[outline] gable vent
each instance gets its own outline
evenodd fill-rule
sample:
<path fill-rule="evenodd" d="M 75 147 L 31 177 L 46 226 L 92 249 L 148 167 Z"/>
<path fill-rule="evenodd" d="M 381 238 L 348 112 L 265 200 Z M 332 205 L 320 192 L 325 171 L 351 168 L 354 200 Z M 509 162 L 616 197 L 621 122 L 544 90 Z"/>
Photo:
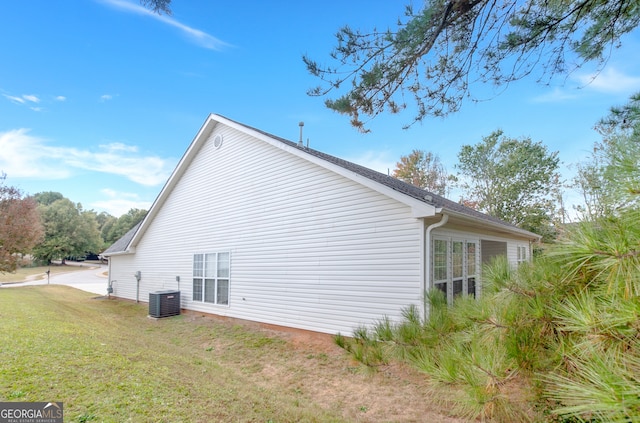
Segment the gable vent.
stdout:
<path fill-rule="evenodd" d="M 220 134 L 216 134 L 214 137 L 213 141 L 213 145 L 215 149 L 219 149 L 221 146 L 223 142 L 223 136 Z"/>

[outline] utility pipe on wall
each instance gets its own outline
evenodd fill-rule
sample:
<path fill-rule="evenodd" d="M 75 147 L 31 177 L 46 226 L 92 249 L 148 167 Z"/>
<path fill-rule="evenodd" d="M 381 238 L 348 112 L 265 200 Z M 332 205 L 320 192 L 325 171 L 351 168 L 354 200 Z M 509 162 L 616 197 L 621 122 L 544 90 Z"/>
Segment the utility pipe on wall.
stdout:
<path fill-rule="evenodd" d="M 136 284 L 136 303 L 140 302 L 139 301 L 139 289 L 141 277 L 141 273 L 140 271 L 136 271 L 134 275 L 136 279 L 137 283 Z"/>
<path fill-rule="evenodd" d="M 431 238 L 431 234 L 432 230 L 441 227 L 445 225 L 448 221 L 449 216 L 446 214 L 442 214 L 441 220 L 432 224 L 428 226 L 426 230 L 425 243 L 425 276 L 424 280 L 423 293 L 427 294 L 426 293 L 430 287 L 429 288 L 431 277 L 431 244 L 432 246 Z M 423 301 L 423 316 L 426 321 L 428 314 L 428 309 L 426 295 Z"/>

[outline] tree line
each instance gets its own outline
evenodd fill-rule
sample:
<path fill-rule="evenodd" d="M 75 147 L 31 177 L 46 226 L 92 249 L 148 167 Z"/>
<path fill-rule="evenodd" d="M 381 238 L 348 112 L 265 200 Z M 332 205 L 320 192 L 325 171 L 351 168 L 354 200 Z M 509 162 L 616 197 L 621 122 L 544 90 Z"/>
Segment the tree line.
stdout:
<path fill-rule="evenodd" d="M 551 151 L 541 142 L 534 142 L 529 137 L 515 138 L 507 136 L 500 130 L 495 131 L 474 145 L 463 145 L 458 154 L 458 161 L 455 165 L 456 173 L 449 173 L 436 153 L 416 149 L 399 159 L 392 176 L 436 194 L 448 197 L 454 187 L 461 190 L 460 203 L 542 236 L 544 242 L 553 242 L 563 224 L 575 220 L 596 220 L 628 205 L 625 201 L 638 201 L 621 195 L 616 185 L 619 181 L 613 176 L 611 164 L 615 157 L 625 155 L 619 151 L 619 140 L 622 134 L 636 138 L 640 130 L 632 124 L 640 119 L 640 93 L 632 96 L 626 105 L 612 108 L 610 114 L 598 122 L 595 127 L 602 139 L 594 144 L 586 161 L 572 164 L 577 172 L 570 180 L 562 180 L 559 171 L 558 151 Z M 573 217 L 569 218 L 563 198 L 565 189 L 573 189 L 582 199 L 581 203 L 573 205 Z"/>
<path fill-rule="evenodd" d="M 6 185 L 4 177 L 0 186 L 0 272 L 10 272 L 26 263 L 25 256 L 29 255 L 37 261 L 46 264 L 56 260 L 64 260 L 70 257 L 84 257 L 88 254 L 98 254 L 122 236 L 146 216 L 147 210 L 133 209 L 118 218 L 104 212 L 98 213 L 93 210 L 84 210 L 82 204 L 73 202 L 58 192 L 43 192 L 30 196 L 25 196 L 16 188 Z"/>
<path fill-rule="evenodd" d="M 463 190 L 458 202 L 542 236 L 544 242 L 553 242 L 559 231 L 563 230 L 564 217 L 563 188 L 567 187 L 560 178 L 558 152 L 550 152 L 542 142 L 535 142 L 528 138 L 511 138 L 498 129 L 474 145 L 463 145 L 458 155 L 457 174 L 449 174 L 437 154 L 416 149 L 398 161 L 393 172 L 394 177 L 439 195 L 448 196 L 454 187 Z M 0 271 L 13 271 L 19 263 L 19 256 L 29 253 L 38 260 L 45 262 L 100 252 L 117 240 L 146 216 L 146 210 L 133 209 L 117 218 L 106 213 L 87 210 L 56 192 L 43 192 L 24 198 L 19 190 L 5 184 L 4 175 L 0 181 Z M 614 140 L 619 138 L 621 132 L 636 131 L 629 123 L 638 119 L 640 107 L 640 93 L 633 96 L 627 105 L 612 109 L 611 114 L 596 126 L 603 139 L 594 145 L 592 155 L 587 162 L 576 164 L 577 175 L 569 185 L 583 196 L 583 204 L 575 206 L 575 211 L 581 220 L 593 220 L 609 214 L 625 205 L 617 194 L 609 166 L 613 156 L 618 154 Z"/>

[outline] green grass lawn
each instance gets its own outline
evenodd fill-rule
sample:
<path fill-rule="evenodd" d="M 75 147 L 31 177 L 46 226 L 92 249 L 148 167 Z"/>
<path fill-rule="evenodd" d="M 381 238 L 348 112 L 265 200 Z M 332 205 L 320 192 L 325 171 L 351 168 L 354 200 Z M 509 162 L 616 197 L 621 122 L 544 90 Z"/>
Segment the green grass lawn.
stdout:
<path fill-rule="evenodd" d="M 380 374 L 372 375 L 357 371 L 357 366 L 336 347 L 338 352 L 296 348 L 287 338 L 253 326 L 192 313 L 158 320 L 147 318 L 148 305 L 119 300 L 98 299 L 95 295 L 64 286 L 47 285 L 34 287 L 2 288 L 0 294 L 0 401 L 60 401 L 64 403 L 65 422 L 306 422 L 373 421 L 419 421 L 425 415 L 426 391 L 408 379 Z"/>

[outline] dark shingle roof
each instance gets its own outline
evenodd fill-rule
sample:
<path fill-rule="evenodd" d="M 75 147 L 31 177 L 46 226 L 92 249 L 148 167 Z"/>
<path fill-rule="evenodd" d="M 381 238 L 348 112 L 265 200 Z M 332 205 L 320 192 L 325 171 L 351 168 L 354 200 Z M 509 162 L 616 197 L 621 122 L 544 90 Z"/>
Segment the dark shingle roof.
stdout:
<path fill-rule="evenodd" d="M 128 245 L 142 223 L 142 221 L 137 224 L 124 235 L 114 243 L 101 254 L 104 256 L 108 256 L 113 254 L 126 251 Z"/>
<path fill-rule="evenodd" d="M 403 194 L 446 211 L 471 218 L 477 221 L 484 222 L 503 227 L 508 230 L 529 236 L 531 238 L 539 238 L 539 236 L 502 220 L 477 211 L 465 206 L 392 177 L 357 164 L 313 149 L 300 146 L 296 143 L 219 115 L 217 115 L 240 126 L 261 134 L 320 159 L 338 166 L 374 181 Z M 124 252 L 143 222 L 140 222 L 106 250 L 102 254 L 106 256 Z"/>
<path fill-rule="evenodd" d="M 258 132 L 292 147 L 296 148 L 330 163 L 337 165 L 413 198 L 442 209 L 482 221 L 489 222 L 529 234 L 533 237 L 538 237 L 537 235 L 522 229 L 514 225 L 492 216 L 488 215 L 445 198 L 439 195 L 422 189 L 393 177 L 384 174 L 354 163 L 319 151 L 304 147 L 300 147 L 297 143 L 284 139 L 261 130 L 232 120 L 225 117 L 227 119 L 252 130 Z"/>

